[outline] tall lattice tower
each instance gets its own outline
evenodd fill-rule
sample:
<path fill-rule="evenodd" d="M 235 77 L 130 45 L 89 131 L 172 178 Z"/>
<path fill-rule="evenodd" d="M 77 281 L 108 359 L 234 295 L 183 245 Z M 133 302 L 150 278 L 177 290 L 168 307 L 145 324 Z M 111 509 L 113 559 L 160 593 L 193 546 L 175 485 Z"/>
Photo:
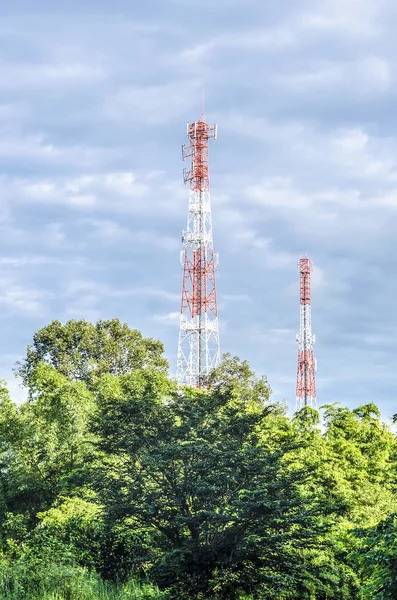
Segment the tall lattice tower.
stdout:
<path fill-rule="evenodd" d="M 213 246 L 210 194 L 210 183 L 208 161 L 208 143 L 210 138 L 217 138 L 217 125 L 210 126 L 206 123 L 203 114 L 199 120 L 187 125 L 187 134 L 190 141 L 189 145 L 181 147 L 183 160 L 191 159 L 191 166 L 189 170 L 184 169 L 184 183 L 190 182 L 190 194 L 187 225 L 187 230 L 182 232 L 182 242 L 181 263 L 183 267 L 183 280 L 177 370 L 177 379 L 180 384 L 201 387 L 205 376 L 220 362 L 220 353 L 215 273 L 218 263 L 218 255 L 214 253 Z"/>
<path fill-rule="evenodd" d="M 296 398 L 296 411 L 306 406 L 316 408 L 316 383 L 315 379 L 316 365 L 313 348 L 315 341 L 315 337 L 312 333 L 311 322 L 311 279 L 312 264 L 309 258 L 301 258 L 299 263 L 300 281 L 300 332 L 296 337 L 298 345 L 298 364 L 297 375 Z"/>

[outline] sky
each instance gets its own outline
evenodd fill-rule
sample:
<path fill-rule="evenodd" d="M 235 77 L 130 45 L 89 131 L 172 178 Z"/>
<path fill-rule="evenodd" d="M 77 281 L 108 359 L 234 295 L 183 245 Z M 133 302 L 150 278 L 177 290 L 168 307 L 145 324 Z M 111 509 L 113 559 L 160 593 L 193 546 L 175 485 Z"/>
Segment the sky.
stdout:
<path fill-rule="evenodd" d="M 391 0 L 281 0 L 272 3 L 259 0 L 145 0 L 90 0 L 61 3 L 39 0 L 1 2 L 0 38 L 0 376 L 6 379 L 13 397 L 20 401 L 26 395 L 13 376 L 13 366 L 23 355 L 35 332 L 53 320 L 119 318 L 145 335 L 163 340 L 172 375 L 176 368 L 182 272 L 180 264 L 181 232 L 186 226 L 189 190 L 182 182 L 181 144 L 186 143 L 186 123 L 201 116 L 201 91 L 204 86 L 206 121 L 218 124 L 218 140 L 210 146 L 211 194 L 215 251 L 220 252 L 217 279 L 221 350 L 248 360 L 258 375 L 267 375 L 275 399 L 284 401 L 294 410 L 299 320 L 298 260 L 302 252 L 313 260 L 312 324 L 316 339 L 318 405 L 339 401 L 351 407 L 374 400 L 386 420 L 397 411 L 397 298 L 397 67 L 397 5 Z"/>

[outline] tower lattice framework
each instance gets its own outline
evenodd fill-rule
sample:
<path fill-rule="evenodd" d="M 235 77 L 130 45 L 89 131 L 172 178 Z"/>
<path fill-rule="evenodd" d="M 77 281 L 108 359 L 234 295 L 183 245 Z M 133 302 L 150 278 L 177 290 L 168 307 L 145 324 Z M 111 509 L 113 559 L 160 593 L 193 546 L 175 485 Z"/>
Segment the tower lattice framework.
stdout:
<path fill-rule="evenodd" d="M 306 406 L 316 408 L 316 361 L 314 357 L 314 349 L 315 337 L 312 333 L 311 318 L 311 278 L 312 264 L 309 258 L 301 258 L 299 262 L 300 284 L 300 332 L 296 337 L 298 345 L 298 361 L 296 395 L 296 411 Z"/>
<path fill-rule="evenodd" d="M 215 274 L 218 263 L 218 255 L 214 252 L 213 245 L 208 157 L 208 143 L 210 138 L 216 139 L 218 126 L 208 126 L 203 115 L 200 119 L 187 125 L 187 134 L 190 141 L 189 145 L 181 147 L 183 160 L 191 159 L 191 166 L 189 170 L 184 169 L 184 183 L 190 182 L 190 192 L 187 227 L 182 233 L 182 242 L 181 263 L 183 267 L 183 277 L 179 340 L 177 366 L 177 379 L 180 384 L 201 387 L 205 376 L 220 363 L 220 352 Z"/>

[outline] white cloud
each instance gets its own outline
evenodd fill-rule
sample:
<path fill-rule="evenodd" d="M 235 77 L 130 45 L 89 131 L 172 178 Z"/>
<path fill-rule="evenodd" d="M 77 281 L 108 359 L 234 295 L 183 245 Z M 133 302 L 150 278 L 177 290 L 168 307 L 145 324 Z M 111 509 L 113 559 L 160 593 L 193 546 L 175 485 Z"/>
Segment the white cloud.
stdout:
<path fill-rule="evenodd" d="M 147 192 L 147 185 L 137 179 L 137 177 L 134 173 L 128 172 L 120 172 L 116 173 L 111 173 L 104 176 L 104 186 L 109 190 L 117 193 L 121 196 L 131 197 L 132 196 L 141 196 Z"/>
<path fill-rule="evenodd" d="M 297 121 L 285 120 L 273 122 L 264 117 L 260 117 L 247 114 L 241 111 L 238 113 L 232 111 L 226 114 L 219 112 L 215 113 L 215 119 L 226 131 L 235 135 L 247 137 L 260 142 L 268 144 L 274 142 L 278 145 L 289 142 L 293 142 L 308 133 L 307 127 L 304 123 Z"/>
<path fill-rule="evenodd" d="M 22 164 L 27 163 L 43 166 L 54 166 L 63 165 L 76 168 L 98 167 L 120 155 L 120 149 L 114 150 L 110 148 L 105 148 L 90 146 L 86 146 L 80 143 L 71 145 L 61 144 L 57 144 L 51 141 L 49 137 L 41 133 L 22 134 L 10 131 L 3 126 L 0 137 L 0 157 L 6 165 L 13 161 L 17 161 Z"/>
<path fill-rule="evenodd" d="M 74 85 L 78 84 L 91 85 L 97 81 L 102 81 L 106 79 L 107 75 L 106 71 L 100 66 L 81 63 L 82 62 L 51 64 L 53 63 L 33 64 L 7 63 L 3 62 L 0 66 L 3 75 L 0 81 L 0 88 L 4 91 L 19 90 L 31 90 L 35 88 L 39 88 L 63 85 Z"/>
<path fill-rule="evenodd" d="M 177 253 L 180 248 L 180 241 L 179 237 L 164 236 L 158 233 L 153 230 L 142 230 L 138 231 L 133 231 L 132 235 L 133 235 L 134 242 L 140 244 L 142 252 L 146 249 L 159 248 L 167 252 L 172 252 Z"/>
<path fill-rule="evenodd" d="M 16 123 L 20 122 L 23 118 L 29 115 L 29 109 L 22 101 L 14 102 L 10 103 L 6 103 L 0 104 L 0 122 L 4 123 L 4 127 L 9 127 L 11 122 Z"/>
<path fill-rule="evenodd" d="M 211 59 L 215 53 L 223 51 L 259 51 L 263 50 L 273 52 L 285 48 L 291 47 L 295 41 L 295 37 L 292 28 L 284 27 L 275 27 L 271 28 L 265 28 L 253 29 L 215 36 L 206 41 L 186 48 L 179 53 L 175 59 L 177 63 L 193 65 L 192 64 Z"/>
<path fill-rule="evenodd" d="M 95 322 L 102 318 L 103 318 L 103 311 L 97 306 L 98 302 L 97 298 L 93 296 L 82 296 L 77 300 L 67 307 L 65 313 L 67 319 L 84 319 L 91 322 Z"/>
<path fill-rule="evenodd" d="M 118 243 L 119 240 L 129 238 L 129 242 L 135 244 L 139 244 L 143 254 L 146 250 L 150 251 L 154 248 L 159 248 L 168 252 L 176 252 L 180 247 L 180 241 L 174 237 L 161 235 L 156 230 L 137 229 L 133 226 L 130 228 L 122 225 L 115 220 L 103 219 L 84 218 L 78 220 L 77 224 L 85 228 L 86 235 L 99 239 L 103 241 Z"/>
<path fill-rule="evenodd" d="M 397 189 L 393 189 L 388 192 L 384 194 L 379 195 L 374 199 L 376 204 L 380 206 L 384 206 L 392 209 L 396 209 L 397 207 Z"/>
<path fill-rule="evenodd" d="M 119 122 L 137 122 L 149 125 L 159 125 L 167 123 L 185 113 L 187 109 L 196 99 L 200 98 L 201 88 L 200 81 L 188 81 L 168 83 L 161 85 L 149 85 L 145 87 L 129 86 L 108 94 L 103 105 L 103 111 L 106 118 Z"/>
<path fill-rule="evenodd" d="M 45 313 L 46 307 L 46 302 L 52 298 L 53 294 L 47 290 L 41 290 L 25 287 L 11 279 L 7 279 L 3 277 L 0 281 L 0 304 L 12 314 L 17 313 L 29 315 L 41 315 Z"/>
<path fill-rule="evenodd" d="M 316 3 L 312 9 L 301 17 L 301 26 L 306 29 L 313 30 L 321 32 L 340 33 L 351 36 L 368 37 L 372 38 L 379 35 L 382 29 L 380 21 L 384 4 L 383 0 L 378 0 L 376 3 L 371 0 L 349 0 L 349 2 L 344 2 L 344 0 L 322 0 Z"/>
<path fill-rule="evenodd" d="M 293 335 L 294 333 L 295 332 L 291 329 L 285 328 L 271 328 L 269 331 L 269 333 L 276 337 L 288 335 Z"/>
<path fill-rule="evenodd" d="M 353 35 L 364 39 L 377 37 L 381 32 L 378 18 L 382 10 L 379 4 L 375 5 L 371 0 L 352 0 L 347 3 L 342 0 L 323 0 L 315 3 L 307 12 L 298 12 L 291 8 L 290 14 L 286 13 L 284 20 L 280 23 L 265 27 L 240 28 L 238 32 L 226 33 L 221 33 L 203 40 L 196 44 L 188 46 L 178 53 L 173 62 L 186 67 L 208 64 L 222 52 L 234 53 L 239 52 L 265 52 L 272 55 L 301 48 L 317 35 L 326 33 L 344 37 Z M 343 64 L 340 62 L 328 67 L 328 72 L 308 73 L 300 75 L 300 84 L 330 83 L 330 79 L 337 81 L 343 71 Z M 388 79 L 389 73 L 384 64 L 374 65 L 376 71 L 375 76 Z M 371 73 L 362 69 L 362 75 L 367 78 Z M 299 80 L 295 79 L 295 85 Z"/>
<path fill-rule="evenodd" d="M 312 59 L 303 71 L 294 71 L 275 75 L 274 81 L 288 90 L 304 94 L 317 91 L 328 91 L 333 98 L 340 89 L 347 92 L 353 88 L 355 94 L 371 92 L 379 92 L 383 94 L 389 90 L 394 82 L 394 79 L 390 63 L 383 58 L 376 56 L 371 56 L 342 62 L 332 59 L 322 60 Z"/>
<path fill-rule="evenodd" d="M 237 246 L 243 246 L 247 247 L 251 249 L 264 249 L 268 247 L 270 243 L 270 240 L 259 235 L 255 230 L 251 229 L 246 229 L 242 228 L 234 232 L 234 240 Z"/>
<path fill-rule="evenodd" d="M 311 277 L 311 282 L 312 290 L 316 293 L 317 293 L 326 287 L 327 284 L 324 270 L 317 265 L 315 265 L 312 272 Z"/>
<path fill-rule="evenodd" d="M 85 212 L 99 211 L 109 213 L 128 213 L 140 215 L 153 215 L 153 211 L 163 216 L 170 216 L 176 213 L 180 214 L 181 206 L 185 205 L 187 215 L 188 193 L 181 183 L 164 179 L 163 173 L 155 172 L 149 172 L 137 174 L 126 171 L 102 173 L 87 174 L 74 177 L 56 177 L 49 179 L 9 178 L 4 176 L 0 181 L 5 202 L 32 203 L 69 206 L 67 207 Z M 161 187 L 162 194 L 157 193 Z"/>
<path fill-rule="evenodd" d="M 63 224 L 56 222 L 52 222 L 45 226 L 44 236 L 47 244 L 51 246 L 58 246 L 63 243 L 66 239 L 66 235 L 63 229 Z"/>
<path fill-rule="evenodd" d="M 65 292 L 69 295 L 82 295 L 98 299 L 110 298 L 137 297 L 157 298 L 163 301 L 180 301 L 180 295 L 169 291 L 152 287 L 124 287 L 120 285 L 119 289 L 97 281 L 84 279 L 76 279 L 68 282 Z"/>
<path fill-rule="evenodd" d="M 64 266 L 71 263 L 71 262 L 76 263 L 76 259 L 70 257 L 66 258 L 62 258 L 49 255 L 38 255 L 28 254 L 30 255 L 13 256 L 12 255 L 0 257 L 0 266 L 7 268 L 8 267 L 15 269 L 19 269 L 27 267 L 39 267 L 51 265 L 58 266 Z M 83 262 L 84 259 L 78 259 L 78 262 Z"/>
<path fill-rule="evenodd" d="M 249 202 L 253 202 L 261 206 L 266 206 L 282 208 L 283 207 L 297 211 L 308 208 L 313 201 L 313 197 L 302 194 L 293 189 L 292 183 L 288 179 L 278 178 L 274 178 L 257 185 L 249 186 L 246 192 L 246 197 Z"/>
<path fill-rule="evenodd" d="M 88 235 L 97 237 L 103 240 L 118 240 L 130 236 L 131 232 L 127 228 L 120 225 L 117 221 L 106 219 L 97 219 L 87 218 L 78 220 L 77 224 L 83 226 L 87 230 L 88 225 Z"/>
<path fill-rule="evenodd" d="M 253 300 L 252 299 L 249 295 L 245 294 L 241 294 L 235 293 L 237 294 L 223 294 L 220 298 L 222 301 L 231 302 L 241 303 L 252 304 Z"/>
<path fill-rule="evenodd" d="M 126 192 L 126 186 L 114 185 L 118 174 L 109 174 L 104 176 L 100 175 L 81 176 L 65 180 L 59 179 L 37 181 L 21 180 L 7 180 L 3 177 L 3 184 L 7 194 L 17 196 L 21 200 L 28 200 L 41 203 L 61 204 L 90 209 L 101 204 L 105 207 L 107 198 L 103 197 L 104 189 L 109 193 L 114 193 L 125 202 Z M 144 184 L 139 184 L 134 188 L 132 182 L 134 178 L 133 174 L 125 173 L 126 177 L 130 176 L 131 181 L 129 188 L 130 196 L 142 196 L 146 191 Z"/>
<path fill-rule="evenodd" d="M 164 314 L 159 314 L 152 316 L 152 320 L 156 322 L 161 323 L 172 326 L 173 327 L 179 323 L 180 317 L 180 312 L 179 312 L 173 311 L 175 312 L 171 312 Z"/>

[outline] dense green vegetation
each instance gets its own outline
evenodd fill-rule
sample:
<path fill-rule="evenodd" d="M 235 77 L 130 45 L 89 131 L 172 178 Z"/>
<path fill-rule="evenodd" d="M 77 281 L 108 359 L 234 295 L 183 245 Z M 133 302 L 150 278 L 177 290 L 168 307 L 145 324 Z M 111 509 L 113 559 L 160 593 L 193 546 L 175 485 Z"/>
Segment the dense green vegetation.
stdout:
<path fill-rule="evenodd" d="M 84 321 L 54 322 L 37 333 L 16 371 L 30 393 L 27 401 L 18 407 L 10 398 L 4 382 L 0 392 L 0 598 L 18 600 L 170 599 L 379 600 L 397 597 L 397 447 L 395 437 L 381 421 L 377 407 L 371 403 L 351 410 L 337 404 L 324 407 L 322 427 L 318 412 L 307 408 L 289 419 L 283 407 L 273 402 L 266 378 L 257 379 L 246 362 L 227 356 L 207 381 L 206 391 L 186 388 L 182 393 L 168 375 L 161 343 L 144 337 L 116 320 L 90 324 Z"/>

